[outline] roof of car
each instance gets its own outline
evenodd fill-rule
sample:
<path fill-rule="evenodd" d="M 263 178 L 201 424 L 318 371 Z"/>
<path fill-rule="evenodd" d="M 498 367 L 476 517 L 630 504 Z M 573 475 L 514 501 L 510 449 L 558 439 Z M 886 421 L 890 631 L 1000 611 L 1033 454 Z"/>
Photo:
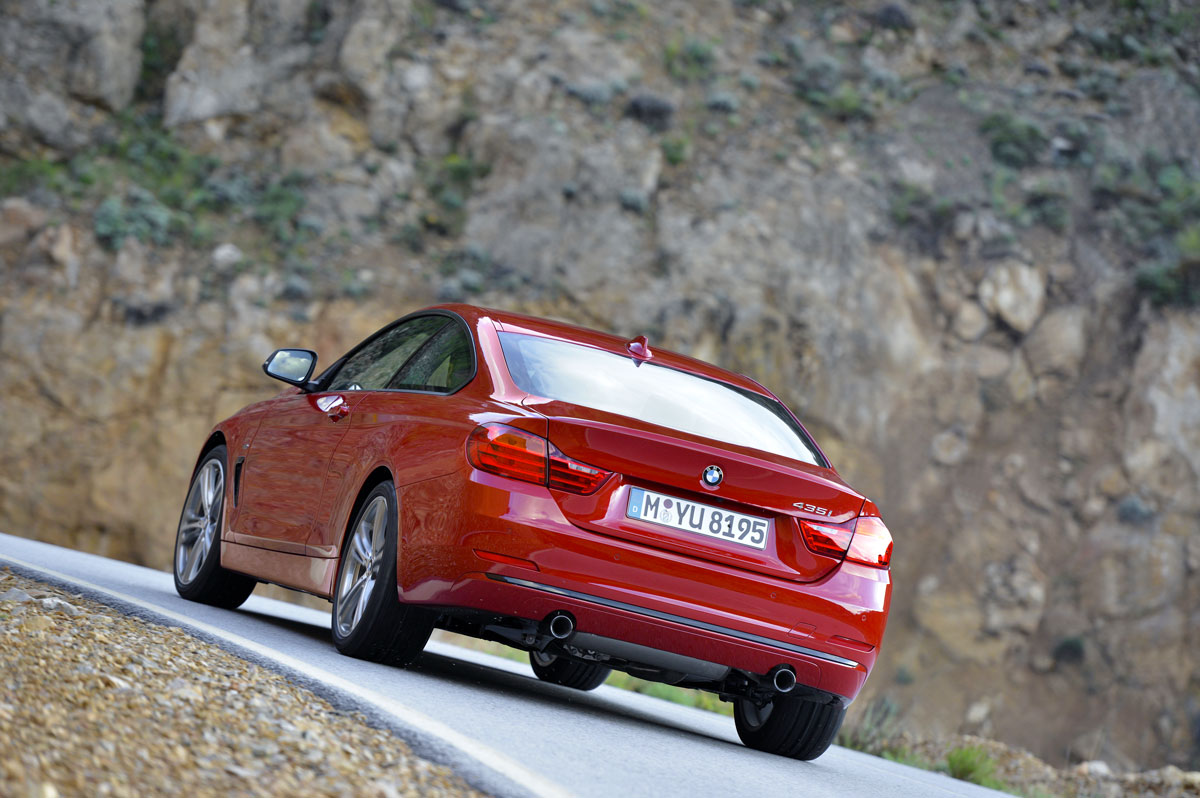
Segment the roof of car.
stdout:
<path fill-rule="evenodd" d="M 532 333 L 587 345 L 622 355 L 629 356 L 626 346 L 630 339 L 560 321 L 542 318 L 496 309 L 454 303 L 440 305 L 430 308 L 450 311 L 459 315 L 472 324 L 484 319 L 490 320 L 499 331 Z M 648 344 L 652 355 L 648 362 L 667 366 L 731 384 L 768 396 L 772 395 L 767 389 L 748 377 L 713 365 L 697 359 L 661 348 L 651 339 Z"/>

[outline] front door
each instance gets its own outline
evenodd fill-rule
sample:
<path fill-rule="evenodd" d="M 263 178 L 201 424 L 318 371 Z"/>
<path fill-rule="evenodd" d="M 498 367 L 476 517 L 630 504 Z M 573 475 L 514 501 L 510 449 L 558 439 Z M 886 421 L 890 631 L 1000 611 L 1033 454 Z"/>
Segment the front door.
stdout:
<path fill-rule="evenodd" d="M 241 469 L 240 491 L 235 526 L 231 533 L 232 542 L 303 555 L 311 532 L 326 484 L 331 458 L 352 424 L 354 409 L 369 393 L 386 388 L 391 379 L 416 351 L 450 321 L 447 317 L 438 315 L 414 318 L 389 326 L 365 340 L 334 366 L 331 373 L 320 379 L 320 391 L 280 397 L 267 408 Z"/>
<path fill-rule="evenodd" d="M 285 396 L 275 400 L 266 412 L 241 469 L 236 526 L 231 532 L 232 542 L 303 555 L 306 540 L 311 532 L 330 458 L 350 426 L 350 413 L 363 394 L 355 391 L 336 391 Z"/>

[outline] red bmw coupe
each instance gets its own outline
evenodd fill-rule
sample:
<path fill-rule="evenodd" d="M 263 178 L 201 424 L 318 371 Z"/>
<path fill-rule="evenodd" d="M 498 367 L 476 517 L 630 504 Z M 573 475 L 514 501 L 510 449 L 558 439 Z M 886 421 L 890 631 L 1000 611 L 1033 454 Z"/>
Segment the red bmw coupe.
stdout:
<path fill-rule="evenodd" d="M 187 599 L 230 608 L 240 605 L 261 580 L 332 600 L 332 641 L 346 655 L 404 665 L 417 658 L 435 626 L 528 650 L 533 670 L 543 680 L 587 691 L 600 685 L 613 667 L 646 679 L 711 691 L 734 704 L 737 733 L 752 748 L 801 759 L 817 758 L 830 745 L 877 657 L 889 610 L 891 537 L 874 504 L 844 483 L 805 429 L 773 394 L 746 377 L 650 345 L 564 324 L 464 305 L 445 305 L 413 313 L 376 332 L 313 379 L 315 352 L 282 348 L 267 358 L 263 371 L 293 387 L 216 425 L 201 450 L 180 519 L 174 561 L 176 590 Z"/>

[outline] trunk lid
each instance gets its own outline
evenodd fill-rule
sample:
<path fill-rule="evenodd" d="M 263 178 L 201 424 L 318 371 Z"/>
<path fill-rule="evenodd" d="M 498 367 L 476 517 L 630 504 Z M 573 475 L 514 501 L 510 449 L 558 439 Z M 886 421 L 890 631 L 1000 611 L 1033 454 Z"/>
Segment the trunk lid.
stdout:
<path fill-rule="evenodd" d="M 837 566 L 842 559 L 811 553 L 801 537 L 800 520 L 827 526 L 853 525 L 863 505 L 863 497 L 843 483 L 832 469 L 811 466 L 784 457 L 708 439 L 573 404 L 529 398 L 525 404 L 548 418 L 548 439 L 567 456 L 616 474 L 597 493 L 584 496 L 552 490 L 566 518 L 583 529 L 678 553 L 804 583 L 821 579 Z M 684 518 L 716 524 L 731 513 L 769 521 L 770 529 L 762 549 L 715 535 L 630 516 L 630 497 L 642 499 L 639 488 L 670 500 Z M 724 475 L 716 487 L 706 485 L 702 476 L 707 468 L 716 465 Z"/>

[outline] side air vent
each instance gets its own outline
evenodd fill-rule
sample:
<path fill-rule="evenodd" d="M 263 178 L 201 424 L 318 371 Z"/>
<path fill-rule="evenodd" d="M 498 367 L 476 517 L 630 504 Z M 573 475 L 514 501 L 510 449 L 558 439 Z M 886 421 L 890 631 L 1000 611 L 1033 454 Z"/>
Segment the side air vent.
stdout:
<path fill-rule="evenodd" d="M 240 486 L 243 467 L 245 457 L 239 457 L 235 464 L 233 490 L 234 506 L 237 507 L 240 499 Z"/>

